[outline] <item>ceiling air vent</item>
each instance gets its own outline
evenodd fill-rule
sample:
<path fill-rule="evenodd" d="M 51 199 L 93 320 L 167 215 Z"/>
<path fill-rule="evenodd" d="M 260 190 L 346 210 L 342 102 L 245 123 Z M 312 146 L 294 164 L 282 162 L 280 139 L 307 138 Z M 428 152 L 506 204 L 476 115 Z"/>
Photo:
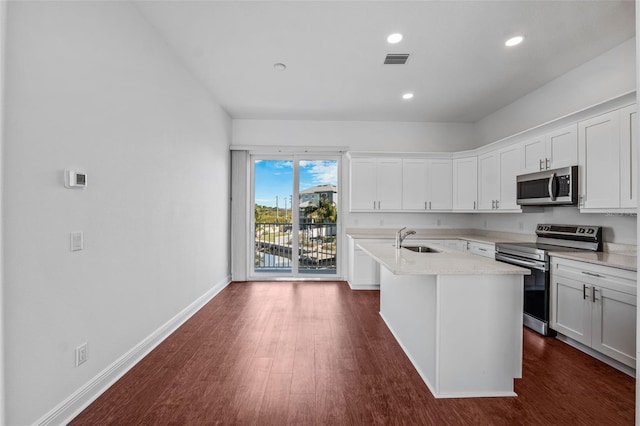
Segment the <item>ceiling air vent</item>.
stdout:
<path fill-rule="evenodd" d="M 406 64 L 407 61 L 410 55 L 408 54 L 387 54 L 384 61 L 384 64 L 402 64 L 400 65 Z"/>

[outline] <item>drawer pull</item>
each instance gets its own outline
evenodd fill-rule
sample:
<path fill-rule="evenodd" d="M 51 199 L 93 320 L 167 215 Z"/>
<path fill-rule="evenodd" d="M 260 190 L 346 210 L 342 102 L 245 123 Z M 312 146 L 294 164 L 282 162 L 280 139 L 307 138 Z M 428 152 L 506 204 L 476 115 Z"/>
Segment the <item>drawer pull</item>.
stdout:
<path fill-rule="evenodd" d="M 584 283 L 583 286 L 583 300 L 586 300 L 587 298 L 587 294 L 586 292 L 589 287 L 587 287 Z"/>
<path fill-rule="evenodd" d="M 585 271 L 582 271 L 582 275 L 583 274 L 591 276 L 600 278 L 604 278 L 605 277 L 599 274 Z"/>

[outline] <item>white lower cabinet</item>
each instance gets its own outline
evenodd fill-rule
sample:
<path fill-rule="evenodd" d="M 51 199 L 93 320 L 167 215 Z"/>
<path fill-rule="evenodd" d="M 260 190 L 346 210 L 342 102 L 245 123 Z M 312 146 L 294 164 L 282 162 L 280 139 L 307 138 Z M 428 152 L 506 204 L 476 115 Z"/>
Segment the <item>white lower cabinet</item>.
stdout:
<path fill-rule="evenodd" d="M 467 250 L 469 253 L 489 258 L 495 259 L 495 245 L 493 244 L 474 241 L 469 241 L 467 245 Z"/>
<path fill-rule="evenodd" d="M 379 271 L 379 265 L 376 261 L 357 246 L 359 242 L 376 243 L 390 242 L 393 240 L 387 239 L 382 239 L 378 240 L 374 239 L 354 239 L 350 237 L 348 239 L 349 251 L 348 256 L 349 256 L 348 279 L 349 284 L 352 289 L 367 289 L 378 288 L 380 284 Z"/>
<path fill-rule="evenodd" d="M 447 248 L 460 251 L 465 251 L 466 247 L 466 241 L 455 239 L 453 240 L 444 240 L 443 245 Z"/>
<path fill-rule="evenodd" d="M 566 259 L 552 257 L 550 307 L 550 325 L 555 331 L 628 366 L 635 368 L 636 338 L 636 272 Z"/>
<path fill-rule="evenodd" d="M 374 289 L 379 288 L 380 282 L 380 268 L 378 263 L 362 250 L 357 245 L 362 242 L 371 243 L 393 243 L 394 239 L 355 239 L 349 236 L 348 241 L 348 280 L 349 284 L 352 289 Z M 403 246 L 409 246 L 438 244 L 449 249 L 462 251 L 466 251 L 467 245 L 467 240 L 451 239 L 413 239 L 410 237 L 403 242 Z M 493 246 L 487 244 L 488 245 L 493 253 Z"/>
<path fill-rule="evenodd" d="M 455 239 L 418 239 L 414 240 L 408 239 L 403 243 L 403 246 L 419 245 L 428 244 L 438 244 L 448 249 L 452 250 L 461 251 L 465 251 L 467 242 L 465 240 Z"/>

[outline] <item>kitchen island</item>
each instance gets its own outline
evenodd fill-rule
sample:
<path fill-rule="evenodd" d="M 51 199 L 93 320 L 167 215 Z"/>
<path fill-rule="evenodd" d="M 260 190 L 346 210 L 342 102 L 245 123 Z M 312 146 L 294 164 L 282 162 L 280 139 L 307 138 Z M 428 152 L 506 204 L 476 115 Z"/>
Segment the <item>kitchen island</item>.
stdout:
<path fill-rule="evenodd" d="M 434 396 L 439 398 L 514 396 L 513 381 L 522 375 L 523 275 L 530 274 L 529 270 L 493 260 L 447 249 L 436 244 L 424 244 L 437 252 L 417 253 L 404 248 L 397 251 L 393 243 L 363 243 L 358 246 L 380 264 L 380 314 Z"/>

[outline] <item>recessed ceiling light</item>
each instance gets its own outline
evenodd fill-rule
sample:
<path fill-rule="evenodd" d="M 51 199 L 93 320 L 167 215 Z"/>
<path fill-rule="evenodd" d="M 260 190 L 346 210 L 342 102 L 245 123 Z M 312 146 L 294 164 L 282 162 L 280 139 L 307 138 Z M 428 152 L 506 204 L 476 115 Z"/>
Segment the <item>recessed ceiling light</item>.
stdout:
<path fill-rule="evenodd" d="M 403 39 L 403 35 L 399 33 L 396 33 L 389 35 L 387 38 L 388 43 L 393 44 L 395 44 L 399 42 Z"/>
<path fill-rule="evenodd" d="M 402 95 L 402 98 L 406 100 L 412 99 L 414 96 L 414 94 L 412 93 L 406 93 Z"/>
<path fill-rule="evenodd" d="M 287 68 L 285 64 L 281 63 L 276 63 L 273 65 L 274 69 L 275 69 L 279 71 L 283 71 Z"/>
<path fill-rule="evenodd" d="M 522 36 L 514 36 L 506 41 L 505 44 L 508 47 L 512 47 L 517 45 L 521 43 L 524 39 L 524 37 Z"/>

